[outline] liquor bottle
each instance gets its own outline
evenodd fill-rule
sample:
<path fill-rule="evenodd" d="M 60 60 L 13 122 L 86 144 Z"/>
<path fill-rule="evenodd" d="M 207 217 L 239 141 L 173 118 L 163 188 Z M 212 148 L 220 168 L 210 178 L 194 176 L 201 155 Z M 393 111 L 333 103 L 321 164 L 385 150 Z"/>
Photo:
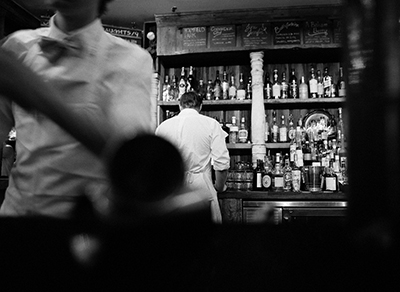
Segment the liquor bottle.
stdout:
<path fill-rule="evenodd" d="M 288 136 L 289 142 L 294 143 L 295 143 L 296 131 L 296 129 L 294 127 L 293 118 L 292 114 L 289 115 L 289 119 Z"/>
<path fill-rule="evenodd" d="M 181 72 L 181 74 L 179 82 L 178 81 L 179 92 L 177 100 L 180 100 L 181 96 L 186 92 L 187 84 L 187 82 L 185 74 L 185 69 L 186 68 L 182 67 Z"/>
<path fill-rule="evenodd" d="M 288 133 L 287 127 L 285 123 L 285 117 L 283 114 L 281 117 L 281 124 L 279 128 L 279 142 L 286 143 L 288 139 L 288 138 L 287 131 Z"/>
<path fill-rule="evenodd" d="M 203 100 L 206 99 L 206 86 L 203 79 L 200 79 L 198 84 L 197 91 L 198 94 Z"/>
<path fill-rule="evenodd" d="M 265 115 L 265 139 L 264 139 L 266 144 L 267 143 L 270 141 L 270 131 L 268 119 L 268 115 Z"/>
<path fill-rule="evenodd" d="M 343 69 L 341 66 L 339 69 L 339 77 L 337 85 L 338 92 L 338 96 L 341 97 L 345 97 L 346 95 L 346 84 L 343 75 Z"/>
<path fill-rule="evenodd" d="M 271 129 L 271 142 L 276 143 L 279 141 L 279 128 L 276 122 L 276 117 L 274 113 L 273 114 L 273 119 Z"/>
<path fill-rule="evenodd" d="M 237 125 L 236 121 L 236 117 L 234 116 L 232 116 L 232 123 L 230 127 L 229 136 L 229 143 L 237 143 L 238 141 L 238 135 L 239 127 Z"/>
<path fill-rule="evenodd" d="M 277 153 L 275 157 L 276 160 L 275 161 L 274 167 L 272 171 L 272 190 L 275 191 L 283 191 L 284 183 L 283 172 L 281 162 L 281 154 L 279 153 Z"/>
<path fill-rule="evenodd" d="M 246 89 L 246 99 L 252 99 L 252 78 L 250 75 L 248 78 L 248 81 Z"/>
<path fill-rule="evenodd" d="M 225 139 L 225 142 L 228 143 L 229 143 L 230 131 L 230 127 L 228 127 L 226 121 L 224 120 L 222 124 L 222 129 L 228 134 Z"/>
<path fill-rule="evenodd" d="M 237 99 L 240 100 L 244 100 L 246 96 L 246 88 L 244 83 L 243 74 L 244 73 L 240 73 L 239 78 L 239 86 L 237 90 Z"/>
<path fill-rule="evenodd" d="M 214 99 L 214 87 L 212 83 L 212 80 L 209 79 L 206 86 L 206 100 L 210 100 Z"/>
<path fill-rule="evenodd" d="M 344 139 L 345 141 L 344 131 L 344 127 L 342 115 L 342 108 L 338 108 L 338 114 L 337 131 L 337 141 L 340 148 L 344 148 L 345 144 Z"/>
<path fill-rule="evenodd" d="M 286 80 L 286 72 L 282 72 L 281 89 L 281 98 L 283 99 L 287 99 L 289 94 L 289 86 Z"/>
<path fill-rule="evenodd" d="M 270 80 L 270 76 L 269 73 L 266 73 L 264 84 L 264 99 L 271 99 L 272 97 L 272 84 Z"/>
<path fill-rule="evenodd" d="M 309 140 L 308 142 L 307 140 L 303 146 L 303 155 L 304 165 L 310 165 L 312 164 L 311 153 L 311 149 L 309 144 Z"/>
<path fill-rule="evenodd" d="M 271 161 L 269 154 L 268 156 L 265 156 L 264 167 L 264 173 L 262 179 L 262 183 L 263 189 L 267 191 L 271 190 L 272 186 L 272 173 L 273 165 Z"/>
<path fill-rule="evenodd" d="M 298 83 L 297 78 L 295 74 L 295 69 L 291 69 L 291 75 L 289 79 L 289 98 L 293 98 L 294 99 L 298 98 Z"/>
<path fill-rule="evenodd" d="M 237 91 L 237 89 L 235 83 L 235 77 L 232 73 L 231 77 L 229 89 L 228 91 L 229 99 L 232 99 L 230 100 L 236 99 Z"/>
<path fill-rule="evenodd" d="M 338 179 L 335 173 L 333 168 L 333 164 L 334 160 L 332 159 L 331 159 L 328 166 L 324 168 L 324 172 L 322 178 L 322 190 L 325 191 L 337 192 L 339 189 Z"/>
<path fill-rule="evenodd" d="M 284 184 L 283 189 L 285 192 L 291 191 L 292 187 L 292 168 L 291 168 L 289 156 L 286 153 L 284 160 L 285 163 L 283 169 Z"/>
<path fill-rule="evenodd" d="M 177 100 L 179 95 L 179 87 L 177 81 L 176 75 L 173 75 L 172 77 L 170 90 L 170 94 L 171 100 Z"/>
<path fill-rule="evenodd" d="M 189 74 L 187 80 L 187 91 L 197 91 L 197 82 L 194 76 L 194 71 L 193 66 L 190 66 L 189 69 Z"/>
<path fill-rule="evenodd" d="M 329 76 L 328 67 L 325 67 L 324 69 L 323 78 L 324 96 L 324 98 L 329 98 L 331 97 L 332 87 L 332 77 L 330 74 Z"/>
<path fill-rule="evenodd" d="M 162 88 L 162 100 L 165 101 L 170 101 L 172 99 L 170 95 L 171 84 L 170 83 L 169 75 L 165 75 L 164 80 L 164 82 Z"/>
<path fill-rule="evenodd" d="M 297 154 L 295 154 L 294 159 L 292 163 L 292 190 L 295 192 L 300 192 L 301 190 L 302 173 L 300 167 L 298 167 L 298 162 L 297 164 L 298 159 L 297 158 Z"/>
<path fill-rule="evenodd" d="M 299 87 L 299 99 L 308 99 L 309 95 L 308 97 L 308 87 L 305 81 L 305 77 L 303 76 L 302 75 L 301 80 Z"/>
<path fill-rule="evenodd" d="M 322 80 L 321 71 L 319 70 L 317 70 L 317 96 L 318 98 L 322 98 L 324 93 L 323 81 Z"/>
<path fill-rule="evenodd" d="M 240 126 L 238 132 L 238 142 L 243 143 L 247 143 L 248 139 L 248 130 L 246 126 L 245 117 L 242 117 L 241 120 Z"/>
<path fill-rule="evenodd" d="M 229 84 L 226 71 L 223 72 L 223 77 L 221 85 L 222 91 L 222 99 L 227 100 L 229 97 Z"/>
<path fill-rule="evenodd" d="M 219 75 L 219 70 L 217 70 L 216 73 L 216 77 L 214 83 L 214 99 L 216 100 L 220 100 L 222 97 L 222 88 L 221 81 Z"/>
<path fill-rule="evenodd" d="M 272 91 L 272 95 L 274 99 L 280 99 L 281 97 L 281 85 L 278 79 L 278 70 L 276 69 L 274 69 L 273 80 Z"/>
<path fill-rule="evenodd" d="M 315 71 L 314 67 L 311 67 L 310 77 L 309 82 L 309 90 L 310 98 L 317 98 L 317 94 L 318 90 L 317 85 L 317 80 L 315 75 Z"/>
<path fill-rule="evenodd" d="M 261 159 L 257 159 L 257 165 L 253 172 L 253 191 L 259 191 L 263 190 L 262 181 L 264 170 L 263 162 Z"/>

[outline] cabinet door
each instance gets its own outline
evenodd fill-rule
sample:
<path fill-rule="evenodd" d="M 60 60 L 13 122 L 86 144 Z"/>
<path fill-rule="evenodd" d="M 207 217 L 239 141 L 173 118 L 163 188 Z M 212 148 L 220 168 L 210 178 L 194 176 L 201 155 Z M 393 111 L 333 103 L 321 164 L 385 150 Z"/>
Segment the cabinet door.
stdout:
<path fill-rule="evenodd" d="M 242 221 L 242 200 L 240 199 L 233 199 L 226 198 L 222 199 L 219 199 L 220 206 L 221 210 L 223 223 L 241 223 Z"/>

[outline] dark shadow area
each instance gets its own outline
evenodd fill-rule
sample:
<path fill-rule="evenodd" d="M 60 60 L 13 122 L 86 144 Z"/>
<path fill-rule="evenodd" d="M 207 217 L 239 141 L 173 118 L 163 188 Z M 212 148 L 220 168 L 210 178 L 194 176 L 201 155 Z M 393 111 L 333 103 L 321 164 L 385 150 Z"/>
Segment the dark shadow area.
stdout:
<path fill-rule="evenodd" d="M 399 249 L 398 237 L 385 237 L 385 228 L 380 224 L 362 233 L 355 234 L 341 224 L 327 224 L 323 226 L 291 225 L 214 225 L 209 222 L 209 214 L 192 213 L 167 216 L 140 226 L 106 224 L 99 221 L 69 221 L 46 218 L 2 218 L 0 224 L 0 235 L 1 283 L 2 291 L 24 291 L 38 289 L 42 291 L 155 291 L 239 291 L 273 290 L 280 291 L 291 289 L 307 291 L 398 291 Z M 82 234 L 98 241 L 99 247 L 85 264 L 79 263 L 71 252 L 71 239 Z"/>

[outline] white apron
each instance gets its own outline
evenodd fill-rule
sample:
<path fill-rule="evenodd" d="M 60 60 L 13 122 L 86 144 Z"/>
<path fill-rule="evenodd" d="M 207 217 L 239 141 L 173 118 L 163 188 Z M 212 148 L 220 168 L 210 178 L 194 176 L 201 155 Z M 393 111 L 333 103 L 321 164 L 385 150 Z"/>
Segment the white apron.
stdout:
<path fill-rule="evenodd" d="M 204 194 L 204 197 L 210 201 L 211 214 L 213 222 L 218 223 L 222 223 L 222 218 L 216 191 L 213 184 L 212 180 L 211 171 L 211 163 L 209 162 L 200 169 L 200 170 L 195 172 L 191 171 L 186 171 L 185 176 L 185 182 L 186 186 L 192 189 L 199 191 Z M 182 137 L 183 127 L 186 117 L 180 117 L 178 128 L 178 137 Z M 179 139 L 179 149 L 185 149 L 182 147 L 183 139 Z"/>

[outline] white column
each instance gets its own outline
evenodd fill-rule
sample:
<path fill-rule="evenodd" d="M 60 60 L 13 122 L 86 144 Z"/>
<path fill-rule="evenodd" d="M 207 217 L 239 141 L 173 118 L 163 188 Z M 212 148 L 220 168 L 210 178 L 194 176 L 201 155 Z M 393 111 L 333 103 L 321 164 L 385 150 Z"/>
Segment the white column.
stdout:
<path fill-rule="evenodd" d="M 265 119 L 264 98 L 263 89 L 264 91 L 263 76 L 263 52 L 251 52 L 250 55 L 251 62 L 252 90 L 252 96 L 251 119 L 252 147 L 252 158 L 253 166 L 255 166 L 257 159 L 263 159 L 266 154 L 265 135 Z"/>

